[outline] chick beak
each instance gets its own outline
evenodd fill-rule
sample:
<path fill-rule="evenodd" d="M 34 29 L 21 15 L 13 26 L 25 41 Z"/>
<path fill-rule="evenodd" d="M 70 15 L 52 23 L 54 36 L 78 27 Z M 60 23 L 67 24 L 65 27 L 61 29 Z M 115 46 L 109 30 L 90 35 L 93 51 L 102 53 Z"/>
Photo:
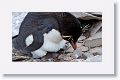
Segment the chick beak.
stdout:
<path fill-rule="evenodd" d="M 71 44 L 74 50 L 76 50 L 77 46 L 76 42 L 71 41 Z"/>

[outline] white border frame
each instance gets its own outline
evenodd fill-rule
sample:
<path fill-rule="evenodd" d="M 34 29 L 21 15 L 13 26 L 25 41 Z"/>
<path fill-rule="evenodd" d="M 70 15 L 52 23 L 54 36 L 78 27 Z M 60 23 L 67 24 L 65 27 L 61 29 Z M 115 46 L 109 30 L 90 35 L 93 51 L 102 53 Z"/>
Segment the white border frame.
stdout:
<path fill-rule="evenodd" d="M 0 73 L 5 74 L 114 74 L 114 5 L 113 0 L 11 0 L 1 0 L 0 3 L 0 11 L 1 9 L 0 18 L 0 28 L 1 26 L 0 33 L 1 38 L 0 41 L 0 45 L 1 43 L 0 50 L 0 55 L 1 53 L 0 60 Z M 50 12 L 62 12 L 60 11 L 69 12 L 102 12 L 102 26 L 103 24 L 102 31 L 102 55 L 102 62 L 12 62 L 12 46 L 12 38 L 11 40 L 12 32 L 12 12 L 27 12 L 29 11 Z"/>

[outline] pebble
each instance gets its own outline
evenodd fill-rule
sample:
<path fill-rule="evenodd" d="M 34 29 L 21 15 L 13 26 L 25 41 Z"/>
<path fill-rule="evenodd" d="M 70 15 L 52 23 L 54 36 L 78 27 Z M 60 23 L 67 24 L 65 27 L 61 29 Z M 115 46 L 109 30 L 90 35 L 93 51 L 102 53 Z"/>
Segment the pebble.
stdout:
<path fill-rule="evenodd" d="M 80 36 L 78 40 L 78 42 L 81 41 L 85 40 L 87 38 L 84 36 Z"/>
<path fill-rule="evenodd" d="M 73 51 L 73 53 L 66 54 L 68 55 L 75 59 L 76 59 L 80 56 L 81 56 L 83 52 L 79 49 L 77 47 L 77 49 Z"/>
<path fill-rule="evenodd" d="M 62 54 L 57 58 L 61 60 L 70 61 L 74 59 L 70 56 L 66 54 Z"/>
<path fill-rule="evenodd" d="M 81 49 L 82 52 L 86 52 L 90 49 L 88 47 L 82 46 L 78 49 Z"/>
<path fill-rule="evenodd" d="M 102 55 L 102 47 L 96 47 L 89 50 L 91 51 L 88 51 L 94 55 Z"/>
<path fill-rule="evenodd" d="M 84 61 L 86 62 L 101 62 L 102 60 L 102 56 L 100 55 L 96 55 L 98 56 L 89 57 Z"/>

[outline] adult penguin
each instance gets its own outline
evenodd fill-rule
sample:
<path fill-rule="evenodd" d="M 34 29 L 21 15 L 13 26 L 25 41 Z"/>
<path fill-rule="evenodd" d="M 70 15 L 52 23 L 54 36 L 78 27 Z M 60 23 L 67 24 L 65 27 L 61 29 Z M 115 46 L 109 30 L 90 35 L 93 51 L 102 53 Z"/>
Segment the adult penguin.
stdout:
<path fill-rule="evenodd" d="M 56 52 L 58 51 L 65 46 L 66 41 L 65 40 L 69 41 L 73 48 L 74 49 L 76 49 L 77 48 L 76 43 L 82 32 L 81 25 L 78 19 L 71 14 L 66 12 L 29 12 L 26 16 L 21 24 L 18 35 L 13 37 L 12 39 L 13 47 L 18 50 L 22 51 L 28 54 L 32 54 L 33 58 L 39 58 L 44 56 L 48 52 Z"/>

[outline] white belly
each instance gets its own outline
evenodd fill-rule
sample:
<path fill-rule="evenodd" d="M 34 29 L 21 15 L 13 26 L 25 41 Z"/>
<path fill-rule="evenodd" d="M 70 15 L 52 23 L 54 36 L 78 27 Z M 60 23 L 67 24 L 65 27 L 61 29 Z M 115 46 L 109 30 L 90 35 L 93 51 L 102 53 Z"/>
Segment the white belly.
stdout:
<path fill-rule="evenodd" d="M 33 55 L 33 58 L 37 58 L 45 56 L 47 54 L 47 50 L 49 52 L 57 52 L 58 51 L 65 46 L 66 41 L 62 39 L 62 38 L 59 32 L 53 29 L 53 30 L 48 33 L 49 34 L 45 33 L 44 36 L 44 42 L 42 46 L 38 49 L 30 53 L 34 54 Z M 31 35 L 27 37 L 26 40 L 26 44 L 28 47 L 31 43 L 32 45 L 33 39 L 33 35 Z"/>
<path fill-rule="evenodd" d="M 66 41 L 65 40 L 61 40 L 61 41 L 57 43 L 51 42 L 47 40 L 45 40 L 43 45 L 42 48 L 43 49 L 46 51 L 53 52 L 57 52 L 58 51 L 65 46 Z"/>

